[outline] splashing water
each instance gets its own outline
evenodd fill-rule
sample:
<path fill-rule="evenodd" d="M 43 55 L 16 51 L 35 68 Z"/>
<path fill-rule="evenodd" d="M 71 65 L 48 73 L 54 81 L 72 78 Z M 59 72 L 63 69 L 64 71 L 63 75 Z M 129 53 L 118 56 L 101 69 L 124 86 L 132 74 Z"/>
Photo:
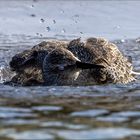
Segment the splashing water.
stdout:
<path fill-rule="evenodd" d="M 8 66 L 6 66 L 2 65 L 1 67 L 0 65 L 0 83 L 3 83 L 7 81 L 10 81 L 13 76 L 15 76 L 15 72 L 12 72 Z"/>
<path fill-rule="evenodd" d="M 52 30 L 51 29 L 48 25 L 46 28 L 46 29 L 48 32 Z"/>

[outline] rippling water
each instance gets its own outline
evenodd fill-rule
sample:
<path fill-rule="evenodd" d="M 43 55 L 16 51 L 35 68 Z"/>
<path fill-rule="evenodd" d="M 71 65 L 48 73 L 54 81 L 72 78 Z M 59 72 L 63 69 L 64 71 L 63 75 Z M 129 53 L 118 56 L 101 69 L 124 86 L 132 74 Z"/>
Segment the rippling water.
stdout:
<path fill-rule="evenodd" d="M 137 81 L 130 83 L 126 85 L 118 84 L 100 85 L 76 87 L 71 87 L 67 86 L 61 87 L 52 87 L 54 86 L 46 87 L 23 87 L 11 86 L 0 84 L 0 138 L 3 139 L 9 138 L 12 139 L 58 139 L 56 138 L 65 139 L 72 139 L 70 138 L 79 139 L 128 139 L 140 139 L 140 79 L 138 76 Z M 29 48 L 28 43 L 30 45 L 31 42 L 39 42 L 45 39 L 40 39 L 27 36 L 25 42 L 21 43 L 20 42 L 14 43 L 11 41 L 7 42 L 7 44 L 2 42 L 2 34 L 1 37 L 1 51 L 0 60 L 1 68 L 7 66 L 10 58 L 16 53 L 25 49 Z M 140 53 L 139 49 L 140 45 L 138 39 L 129 40 L 124 41 L 118 40 L 114 41 L 125 54 L 132 56 L 135 70 L 140 71 L 140 63 L 139 59 L 140 57 Z"/>
<path fill-rule="evenodd" d="M 125 85 L 119 84 L 115 84 L 87 86 L 78 87 L 62 86 L 56 87 L 52 86 L 48 87 L 42 87 L 38 86 L 34 87 L 21 87 L 5 85 L 2 84 L 2 80 L 6 80 L 10 76 L 4 76 L 0 75 L 1 80 L 0 87 L 0 139 L 4 140 L 23 139 L 99 139 L 140 140 L 140 77 L 137 77 L 137 81 Z M 59 17 L 57 13 L 55 18 L 51 20 L 53 25 L 55 24 L 60 31 L 60 34 L 56 36 L 52 33 L 52 38 L 43 37 L 45 36 L 35 35 L 32 31 L 32 35 L 24 35 L 23 33 L 27 34 L 27 31 L 23 32 L 23 28 L 21 31 L 16 30 L 16 34 L 12 34 L 16 28 L 14 24 L 13 29 L 8 26 L 9 30 L 6 36 L 3 32 L 5 28 L 6 32 L 6 26 L 2 25 L 4 28 L 0 30 L 1 31 L 0 38 L 0 74 L 6 68 L 8 68 L 8 63 L 12 56 L 44 40 L 61 38 L 65 39 L 70 37 L 75 38 L 66 27 L 67 24 L 61 27 L 62 22 L 61 20 L 66 18 L 66 23 L 73 23 L 73 20 L 68 20 L 70 15 L 70 7 L 68 11 L 65 9 L 66 3 L 60 8 L 61 3 L 57 3 L 56 12 L 59 8 Z M 101 33 L 97 31 L 103 31 L 103 35 L 108 36 L 111 38 L 113 33 L 107 32 L 108 28 L 113 29 L 113 26 L 118 26 L 112 31 L 116 34 L 113 42 L 117 44 L 123 53 L 128 56 L 132 56 L 134 66 L 136 71 L 140 71 L 140 38 L 132 39 L 115 40 L 120 34 L 120 38 L 126 34 L 128 35 L 126 38 L 130 38 L 128 34 L 130 31 L 134 31 L 132 35 L 138 35 L 138 30 L 136 33 L 135 31 L 139 25 L 137 19 L 130 30 L 131 18 L 136 19 L 133 16 L 134 12 L 127 11 L 133 15 L 131 17 L 121 20 L 121 14 L 117 16 L 117 23 L 111 23 L 110 27 L 103 26 L 103 21 L 100 25 L 102 30 L 94 28 L 94 36 Z M 16 5 L 20 15 L 17 19 L 18 29 L 21 24 L 22 14 L 25 21 L 29 20 L 30 24 L 27 22 L 29 29 L 29 25 L 35 22 L 33 17 L 41 19 L 41 12 L 38 17 L 38 12 L 32 11 L 30 18 L 24 17 L 25 16 L 29 16 L 29 12 L 25 13 L 23 11 L 29 8 L 34 8 L 42 3 L 25 2 L 23 7 L 16 1 L 13 5 L 9 2 L 9 8 L 7 8 L 8 12 L 4 12 L 4 7 L 1 6 L 0 12 L 9 16 L 11 11 L 14 11 L 14 5 Z M 113 3 L 104 3 L 105 5 L 100 13 L 99 7 L 100 3 L 96 1 L 94 7 L 90 6 L 90 2 L 86 3 L 82 2 L 76 3 L 81 5 L 77 8 L 84 6 L 88 8 L 85 14 L 88 13 L 88 17 L 91 9 L 95 8 L 97 13 L 93 16 L 97 19 L 96 22 L 101 20 L 111 10 Z M 78 9 L 74 9 L 77 11 L 73 11 L 74 22 L 79 28 L 75 30 L 73 25 L 72 31 L 75 32 L 79 31 L 78 36 L 82 35 L 81 32 L 86 36 L 91 33 L 89 28 L 87 28 L 87 34 L 85 32 L 86 28 L 83 28 L 84 22 L 80 19 L 81 13 L 77 14 Z M 120 7 L 121 11 L 128 9 L 132 6 L 139 5 L 134 3 L 128 4 L 128 6 L 126 1 L 122 2 Z M 5 23 L 6 25 L 10 19 L 12 24 L 16 22 L 13 16 L 9 19 L 5 16 Z M 42 28 L 42 26 L 36 29 L 34 28 L 39 26 L 37 22 L 32 28 L 36 32 Z M 126 26 L 127 32 L 121 25 L 119 28 L 118 23 L 125 26 L 125 19 L 129 25 L 130 26 Z M 47 32 L 51 33 L 52 27 L 47 26 Z M 54 6 L 49 2 L 47 10 Z M 44 24 L 47 19 L 41 20 L 39 24 Z M 115 2 L 115 8 L 119 7 L 119 2 Z M 105 23 L 110 21 L 110 15 Z M 53 30 L 53 32 L 58 33 L 58 30 Z M 1 17 L 0 23 L 4 22 Z M 5 5 L 4 1 L 0 4 Z M 72 6 L 71 1 L 68 5 Z M 77 22 L 81 21 L 80 26 Z M 136 7 L 136 13 L 139 11 Z M 94 22 L 88 19 L 90 23 Z M 53 10 L 52 17 L 55 12 Z M 75 7 L 77 4 L 72 5 Z M 122 7 L 126 4 L 125 8 Z M 101 16 L 95 16 L 97 14 Z M 30 28 L 28 32 L 31 32 Z"/>

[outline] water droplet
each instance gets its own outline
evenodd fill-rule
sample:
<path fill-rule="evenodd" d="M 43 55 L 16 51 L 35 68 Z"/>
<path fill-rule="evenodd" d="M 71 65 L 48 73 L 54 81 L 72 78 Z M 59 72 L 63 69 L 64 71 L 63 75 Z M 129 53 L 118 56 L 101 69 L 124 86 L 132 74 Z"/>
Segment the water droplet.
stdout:
<path fill-rule="evenodd" d="M 115 29 L 120 29 L 120 26 L 118 25 L 113 28 Z"/>
<path fill-rule="evenodd" d="M 56 20 L 53 20 L 54 25 L 56 22 Z"/>
<path fill-rule="evenodd" d="M 137 38 L 136 41 L 136 43 L 140 43 L 140 38 Z"/>
<path fill-rule="evenodd" d="M 83 32 L 80 32 L 80 34 L 83 34 Z"/>
<path fill-rule="evenodd" d="M 51 30 L 49 26 L 46 27 L 46 28 L 48 32 Z"/>
<path fill-rule="evenodd" d="M 29 15 L 32 17 L 36 17 L 36 15 L 34 14 Z"/>
<path fill-rule="evenodd" d="M 40 20 L 43 24 L 45 21 L 42 17 Z"/>
<path fill-rule="evenodd" d="M 121 39 L 121 43 L 124 43 L 126 41 L 123 39 Z"/>
<path fill-rule="evenodd" d="M 40 34 L 40 38 L 41 37 L 44 35 Z"/>
<path fill-rule="evenodd" d="M 79 15 L 77 14 L 75 14 L 74 17 L 79 17 Z"/>
<path fill-rule="evenodd" d="M 67 31 L 64 29 L 62 29 L 61 32 L 64 33 Z"/>
<path fill-rule="evenodd" d="M 60 12 L 62 15 L 64 12 L 64 10 L 61 9 Z"/>

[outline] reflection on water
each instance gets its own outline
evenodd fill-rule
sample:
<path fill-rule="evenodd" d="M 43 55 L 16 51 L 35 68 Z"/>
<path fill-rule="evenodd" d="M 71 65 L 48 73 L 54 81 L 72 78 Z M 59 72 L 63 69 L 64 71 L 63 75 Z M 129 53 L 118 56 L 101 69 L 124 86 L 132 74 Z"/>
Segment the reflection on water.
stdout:
<path fill-rule="evenodd" d="M 113 128 L 109 127 L 111 128 L 102 128 L 90 130 L 84 131 L 86 130 L 82 131 L 84 130 L 76 132 L 74 131 L 64 131 L 58 132 L 59 135 L 67 139 L 72 139 L 70 138 L 79 139 L 88 139 L 86 138 L 91 139 L 115 139 L 122 138 L 132 135 L 136 135 L 140 133 L 140 131 L 132 130 L 134 129 L 121 128 L 117 127 L 119 128 Z"/>
<path fill-rule="evenodd" d="M 109 112 L 107 110 L 99 109 L 93 109 L 95 110 L 90 110 L 82 111 L 74 112 L 70 115 L 75 117 L 77 116 L 78 117 L 94 117 L 106 114 L 107 113 Z"/>
<path fill-rule="evenodd" d="M 123 140 L 130 139 L 140 139 L 140 81 L 138 77 L 137 81 L 124 85 L 120 84 L 114 85 L 111 84 L 107 85 L 82 86 L 74 87 L 65 86 L 53 87 L 54 86 L 46 87 L 22 87 L 12 86 L 0 84 L 0 139 L 69 139 L 119 139 Z M 45 39 L 37 38 L 30 36 L 23 36 L 25 42 L 21 42 L 20 39 L 22 40 L 22 36 L 18 36 L 19 42 L 15 40 L 11 41 L 7 35 L 7 42 L 3 41 L 4 36 L 0 34 L 0 64 L 1 70 L 7 66 L 9 61 L 12 56 L 18 52 L 28 48 L 37 43 Z M 119 40 L 114 41 L 124 53 L 124 54 L 132 56 L 135 70 L 140 71 L 140 61 L 138 61 L 140 58 L 140 44 L 137 39 L 135 40 L 127 40 L 123 41 Z M 16 38 L 16 36 L 12 36 L 12 38 Z"/>

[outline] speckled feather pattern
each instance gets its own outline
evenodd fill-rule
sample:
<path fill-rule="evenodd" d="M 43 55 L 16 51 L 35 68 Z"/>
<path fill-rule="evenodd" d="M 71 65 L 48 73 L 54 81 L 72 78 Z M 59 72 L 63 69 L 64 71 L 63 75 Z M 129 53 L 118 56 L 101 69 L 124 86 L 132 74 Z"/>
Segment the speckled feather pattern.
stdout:
<path fill-rule="evenodd" d="M 35 77 L 36 80 L 39 81 L 43 82 L 44 77 L 43 79 L 42 77 L 47 73 L 43 74 L 43 72 L 47 72 L 47 70 L 42 71 L 42 67 L 47 69 L 47 63 L 44 63 L 44 61 L 51 53 L 51 57 L 55 59 L 55 56 L 53 56 L 53 51 L 58 51 L 57 53 L 61 55 L 63 55 L 63 59 L 60 59 L 62 64 L 65 63 L 69 63 L 68 61 L 69 59 L 72 64 L 74 60 L 75 62 L 75 58 L 79 59 L 81 62 L 85 62 L 87 63 L 103 65 L 105 67 L 101 69 L 91 69 L 82 71 L 79 72 L 79 76 L 76 78 L 75 83 L 76 84 L 83 80 L 88 82 L 89 83 L 97 84 L 108 83 L 123 83 L 125 84 L 134 80 L 135 80 L 134 76 L 131 73 L 133 68 L 132 63 L 128 61 L 118 49 L 118 47 L 114 44 L 110 42 L 103 38 L 88 38 L 85 42 L 81 42 L 80 38 L 73 40 L 69 42 L 61 41 L 49 41 L 47 42 L 45 41 L 35 46 L 31 49 L 18 54 L 16 56 L 20 57 L 23 61 L 34 55 L 34 52 L 36 52 L 35 59 L 35 65 L 31 64 L 31 66 L 28 66 L 30 72 L 29 77 Z M 22 72 L 22 74 L 19 71 L 18 75 L 25 75 L 23 74 L 28 75 L 28 68 L 23 66 L 22 68 L 21 66 Z M 56 62 L 54 63 L 60 63 L 59 58 L 56 58 Z M 63 76 L 61 76 L 61 80 L 63 80 Z M 70 73 L 74 75 L 74 72 Z M 70 55 L 68 51 L 72 52 L 70 53 Z M 65 79 L 64 81 L 66 81 L 66 77 Z M 63 85 L 63 81 L 62 83 L 61 85 Z M 15 60 L 17 59 L 12 59 Z M 53 68 L 53 63 L 52 66 Z M 46 76 L 45 77 L 46 80 Z"/>
<path fill-rule="evenodd" d="M 87 62 L 95 64 L 100 64 L 104 66 L 105 66 L 105 68 L 98 71 L 94 70 L 95 75 L 95 79 L 96 78 L 98 82 L 102 82 L 121 83 L 127 83 L 132 81 L 136 79 L 134 77 L 131 73 L 131 72 L 133 68 L 131 62 L 128 61 L 118 49 L 116 45 L 110 42 L 103 38 L 88 38 L 85 43 L 81 42 L 80 43 L 80 39 L 76 39 L 70 42 L 68 48 L 71 51 L 81 60 L 85 62 Z M 96 77 L 96 74 L 97 75 L 99 76 Z"/>

